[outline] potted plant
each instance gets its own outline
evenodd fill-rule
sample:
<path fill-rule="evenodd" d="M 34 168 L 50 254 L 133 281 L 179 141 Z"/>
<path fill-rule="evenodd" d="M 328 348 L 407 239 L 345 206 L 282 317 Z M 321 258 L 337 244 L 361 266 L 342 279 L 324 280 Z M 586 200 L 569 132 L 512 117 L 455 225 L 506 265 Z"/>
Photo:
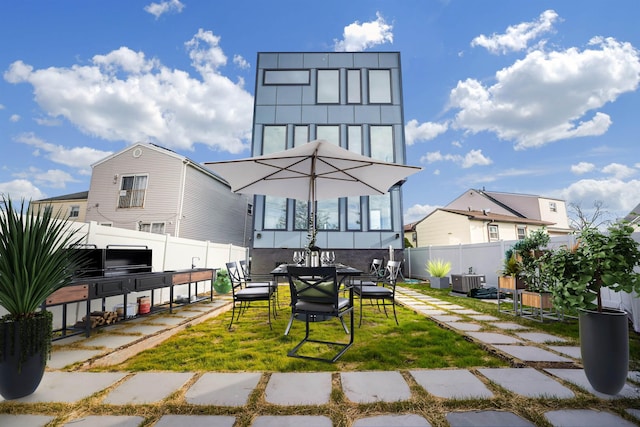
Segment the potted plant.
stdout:
<path fill-rule="evenodd" d="M 503 261 L 503 267 L 498 278 L 499 284 L 499 288 L 510 289 L 524 289 L 524 283 L 520 275 L 522 268 L 522 264 L 516 253 L 511 248 L 505 252 L 505 257 Z"/>
<path fill-rule="evenodd" d="M 227 270 L 221 269 L 217 271 L 215 280 L 213 286 L 215 290 L 218 294 L 226 294 L 230 292 L 232 284 Z"/>
<path fill-rule="evenodd" d="M 10 198 L 2 196 L 4 209 L 0 214 L 0 304 L 8 313 L 0 318 L 0 393 L 6 400 L 19 398 L 33 393 L 41 381 L 50 352 L 52 329 L 52 312 L 40 309 L 46 298 L 56 291 L 72 282 L 74 272 L 80 267 L 83 256 L 82 252 L 67 249 L 78 244 L 83 236 L 78 237 L 78 230 L 70 227 L 72 223 L 53 216 L 51 208 L 39 208 L 37 212 L 27 212 L 24 200 L 17 210 Z"/>
<path fill-rule="evenodd" d="M 580 234 L 576 245 L 572 247 L 563 247 L 547 253 L 543 259 L 545 271 L 548 277 L 555 281 L 552 288 L 554 306 L 569 310 L 576 309 L 579 314 L 579 325 L 582 360 L 586 376 L 595 390 L 608 394 L 617 394 L 625 384 L 628 371 L 629 351 L 628 322 L 626 312 L 603 307 L 600 291 L 603 286 L 615 291 L 640 292 L 640 273 L 633 270 L 640 264 L 640 248 L 632 236 L 633 227 L 622 222 L 612 225 L 605 233 L 593 228 L 584 229 Z"/>
<path fill-rule="evenodd" d="M 544 249 L 548 244 L 551 239 L 544 228 L 535 231 L 525 238 L 519 241 L 514 245 L 513 250 L 517 252 L 521 259 L 521 270 L 520 275 L 524 285 L 524 289 L 521 294 L 521 304 L 532 308 L 532 311 L 538 312 L 542 320 L 544 310 L 553 309 L 552 296 L 550 289 L 552 281 L 546 278 L 543 263 Z"/>
<path fill-rule="evenodd" d="M 448 275 L 450 271 L 451 267 L 451 263 L 449 261 L 445 261 L 441 259 L 428 260 L 426 269 L 430 276 L 430 283 L 431 288 L 446 289 L 450 287 L 450 283 Z"/>

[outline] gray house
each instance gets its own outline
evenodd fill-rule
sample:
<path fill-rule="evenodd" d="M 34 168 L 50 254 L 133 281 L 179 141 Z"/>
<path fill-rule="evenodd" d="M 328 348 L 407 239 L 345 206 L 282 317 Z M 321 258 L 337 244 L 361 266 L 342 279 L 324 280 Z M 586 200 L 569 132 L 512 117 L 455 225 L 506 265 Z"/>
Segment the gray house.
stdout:
<path fill-rule="evenodd" d="M 406 164 L 400 57 L 398 52 L 318 53 L 265 52 L 258 53 L 257 62 L 252 149 L 252 155 L 261 155 L 289 149 L 315 139 L 323 139 L 355 152 L 377 159 L 402 164 Z M 401 183 L 397 183 L 386 195 L 341 198 L 333 200 L 325 200 L 317 202 L 317 244 L 322 250 L 335 250 L 337 259 L 367 269 L 370 258 L 388 258 L 390 246 L 399 253 L 403 247 L 403 229 Z M 272 269 L 275 263 L 290 260 L 293 250 L 304 247 L 307 242 L 309 207 L 307 201 L 255 195 L 255 211 L 253 227 L 252 258 L 254 271 L 264 272 Z"/>
<path fill-rule="evenodd" d="M 87 222 L 94 221 L 102 225 L 170 235 L 178 237 L 244 246 L 249 246 L 252 207 L 250 197 L 232 193 L 228 183 L 204 167 L 177 153 L 153 144 L 137 143 L 92 165 L 92 173 L 85 218 Z"/>

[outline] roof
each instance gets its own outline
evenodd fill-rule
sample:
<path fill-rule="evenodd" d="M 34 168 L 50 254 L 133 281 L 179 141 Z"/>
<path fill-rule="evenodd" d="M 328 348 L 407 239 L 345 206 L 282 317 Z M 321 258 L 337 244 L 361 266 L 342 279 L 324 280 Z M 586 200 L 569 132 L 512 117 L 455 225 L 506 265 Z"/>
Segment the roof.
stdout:
<path fill-rule="evenodd" d="M 538 220 L 515 216 L 491 213 L 486 211 L 466 210 L 447 209 L 441 208 L 437 210 L 454 214 L 463 215 L 467 216 L 471 220 L 499 222 L 505 222 L 523 224 L 539 225 L 544 226 L 553 225 L 553 222 Z"/>
<path fill-rule="evenodd" d="M 632 224 L 640 223 L 640 202 L 636 207 L 632 209 L 632 210 L 629 214 L 624 217 L 624 221 L 628 222 Z"/>
<path fill-rule="evenodd" d="M 84 191 L 80 192 L 74 193 L 52 197 L 33 201 L 34 202 L 49 202 L 53 201 L 74 200 L 84 200 L 88 199 L 89 191 Z"/>

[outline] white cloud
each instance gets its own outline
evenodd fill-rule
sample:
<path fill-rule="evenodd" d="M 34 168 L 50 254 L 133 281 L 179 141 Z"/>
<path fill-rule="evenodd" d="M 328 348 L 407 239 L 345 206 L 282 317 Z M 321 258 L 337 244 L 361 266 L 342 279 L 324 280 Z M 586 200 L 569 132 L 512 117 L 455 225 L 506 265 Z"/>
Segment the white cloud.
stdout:
<path fill-rule="evenodd" d="M 249 62 L 240 55 L 236 54 L 233 58 L 233 62 L 238 68 L 242 69 L 246 69 L 250 68 L 250 66 Z"/>
<path fill-rule="evenodd" d="M 483 155 L 481 150 L 471 150 L 466 155 L 448 154 L 444 155 L 439 151 L 433 152 L 429 152 L 419 159 L 421 162 L 432 163 L 442 161 L 449 161 L 461 165 L 464 169 L 479 165 L 485 166 L 494 163 L 491 159 Z"/>
<path fill-rule="evenodd" d="M 425 205 L 421 205 L 417 204 L 410 207 L 405 211 L 403 216 L 405 224 L 411 223 L 422 219 L 439 207 L 440 206 Z"/>
<path fill-rule="evenodd" d="M 362 51 L 371 47 L 388 43 L 393 43 L 393 26 L 387 23 L 378 11 L 376 14 L 377 20 L 363 23 L 356 21 L 344 28 L 343 36 L 343 40 L 334 40 L 334 50 L 337 52 L 355 52 Z"/>
<path fill-rule="evenodd" d="M 152 3 L 144 7 L 145 11 L 155 16 L 156 20 L 162 15 L 170 12 L 181 13 L 183 8 L 186 7 L 178 0 L 169 0 L 167 1 L 163 1 L 159 3 Z"/>
<path fill-rule="evenodd" d="M 11 198 L 13 202 L 18 202 L 23 199 L 26 201 L 33 200 L 37 200 L 47 197 L 41 190 L 28 180 L 22 179 L 17 179 L 6 182 L 0 182 L 0 193 L 1 193 Z"/>
<path fill-rule="evenodd" d="M 634 175 L 638 172 L 636 169 L 617 163 L 612 163 L 602 168 L 602 172 L 608 174 L 613 175 L 613 178 L 620 179 L 625 179 L 630 177 Z"/>
<path fill-rule="evenodd" d="M 595 201 L 602 201 L 607 211 L 611 212 L 617 217 L 622 217 L 627 214 L 637 205 L 640 198 L 640 180 L 635 180 L 625 181 L 615 178 L 610 179 L 588 179 L 580 180 L 561 190 L 558 193 L 560 197 L 569 203 L 577 203 L 584 207 L 592 206 Z"/>
<path fill-rule="evenodd" d="M 579 175 L 587 173 L 592 171 L 595 169 L 595 165 L 591 163 L 585 162 L 581 162 L 575 165 L 571 165 L 571 172 L 577 175 Z"/>
<path fill-rule="evenodd" d="M 219 67 L 226 64 L 226 57 L 218 44 L 220 38 L 207 31 L 200 30 L 185 46 L 194 66 L 202 79 L 193 78 L 185 71 L 166 68 L 156 59 L 147 59 L 143 52 L 135 52 L 126 47 L 94 57 L 91 65 L 74 65 L 68 68 L 49 67 L 37 70 L 21 61 L 14 62 L 4 74 L 4 78 L 11 83 L 29 82 L 33 87 L 35 100 L 51 119 L 65 118 L 85 134 L 107 140 L 133 142 L 144 140 L 157 143 L 168 148 L 183 150 L 192 149 L 194 143 L 201 143 L 215 150 L 239 153 L 248 147 L 250 139 L 254 98 L 243 87 L 243 80 L 236 84 L 218 71 Z"/>
<path fill-rule="evenodd" d="M 450 94 L 450 107 L 458 110 L 453 127 L 476 133 L 485 131 L 492 132 L 502 139 L 514 141 L 516 149 L 538 147 L 557 140 L 587 136 L 595 136 L 604 134 L 612 122 L 608 115 L 594 110 L 616 100 L 621 94 L 636 90 L 640 81 L 640 54 L 631 44 L 619 42 L 612 38 L 594 38 L 590 43 L 590 48 L 581 51 L 575 48 L 547 53 L 540 50 L 531 52 L 523 59 L 496 73 L 496 84 L 485 87 L 480 81 L 473 79 L 462 80 Z"/>
<path fill-rule="evenodd" d="M 490 52 L 494 54 L 525 50 L 531 41 L 546 33 L 553 31 L 553 24 L 559 19 L 557 13 L 552 10 L 547 10 L 540 15 L 537 21 L 521 23 L 513 26 L 509 26 L 504 34 L 493 34 L 488 37 L 484 35 L 480 35 L 472 40 L 471 47 L 480 46 L 485 48 Z"/>
<path fill-rule="evenodd" d="M 67 183 L 72 182 L 80 182 L 75 179 L 68 173 L 64 171 L 57 169 L 51 169 L 43 172 L 39 171 L 33 174 L 33 178 L 36 184 L 40 184 L 47 187 L 60 189 L 65 188 Z"/>
<path fill-rule="evenodd" d="M 34 155 L 39 156 L 42 151 L 46 153 L 47 158 L 56 163 L 77 169 L 79 174 L 86 175 L 91 175 L 91 164 L 92 164 L 112 154 L 112 151 L 103 151 L 88 147 L 76 147 L 70 148 L 59 145 L 52 144 L 44 141 L 30 133 L 24 134 L 17 137 L 16 141 L 36 148 Z"/>
<path fill-rule="evenodd" d="M 405 139 L 408 146 L 412 145 L 416 142 L 421 141 L 427 141 L 435 138 L 439 135 L 447 131 L 448 127 L 448 123 L 441 123 L 427 122 L 419 124 L 417 120 L 413 119 L 405 125 Z"/>
<path fill-rule="evenodd" d="M 20 115 L 16 114 L 12 114 L 9 119 L 10 121 L 15 123 L 16 122 L 20 121 L 21 117 Z"/>

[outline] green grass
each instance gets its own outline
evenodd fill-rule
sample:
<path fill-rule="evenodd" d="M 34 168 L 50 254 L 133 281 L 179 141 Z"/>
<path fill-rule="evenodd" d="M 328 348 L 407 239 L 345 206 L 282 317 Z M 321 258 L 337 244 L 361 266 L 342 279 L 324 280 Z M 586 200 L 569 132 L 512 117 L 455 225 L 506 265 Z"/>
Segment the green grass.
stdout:
<path fill-rule="evenodd" d="M 239 321 L 234 323 L 231 332 L 227 329 L 231 311 L 181 332 L 158 346 L 140 353 L 121 365 L 109 367 L 110 370 L 145 371 L 151 370 L 236 372 L 241 371 L 292 372 L 313 371 L 358 371 L 456 367 L 461 368 L 506 366 L 507 362 L 469 341 L 456 332 L 443 328 L 433 321 L 400 306 L 397 307 L 399 326 L 395 322 L 392 315 L 388 318 L 375 307 L 364 307 L 362 326 L 358 326 L 359 302 L 356 302 L 355 343 L 335 364 L 291 358 L 286 355 L 304 336 L 304 322 L 295 321 L 288 336 L 283 335 L 291 312 L 284 301 L 288 300 L 288 289 L 281 287 L 279 296 L 281 303 L 277 319 L 272 319 L 272 330 L 268 327 L 266 309 L 253 308 L 242 314 Z M 348 338 L 337 319 L 311 324 L 312 337 L 323 340 L 346 342 Z M 336 348 L 307 344 L 301 349 L 302 354 L 326 357 L 332 352 L 338 352 Z"/>

